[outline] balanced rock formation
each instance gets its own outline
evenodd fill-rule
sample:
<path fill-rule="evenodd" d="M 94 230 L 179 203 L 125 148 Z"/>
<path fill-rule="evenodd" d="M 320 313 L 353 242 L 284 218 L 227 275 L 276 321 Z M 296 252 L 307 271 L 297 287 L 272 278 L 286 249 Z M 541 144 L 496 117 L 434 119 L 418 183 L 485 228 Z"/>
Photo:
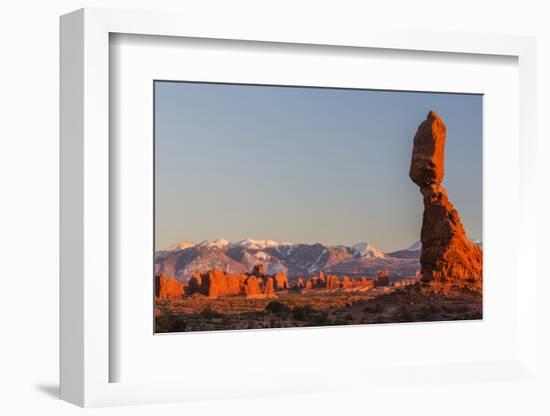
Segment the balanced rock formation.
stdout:
<path fill-rule="evenodd" d="M 183 297 L 184 293 L 184 288 L 182 284 L 177 280 L 173 278 L 167 280 L 166 275 L 163 274 L 155 276 L 155 296 L 159 299 L 168 299 L 179 298 Z"/>
<path fill-rule="evenodd" d="M 444 174 L 444 152 L 446 136 L 446 127 L 441 119 L 435 112 L 431 111 L 425 121 L 421 123 L 414 138 L 414 145 L 409 175 L 412 181 L 419 186 L 423 196 L 424 210 L 421 234 L 422 247 L 420 260 L 421 268 L 420 272 L 422 281 L 437 284 L 452 284 L 457 283 L 466 284 L 471 287 L 480 288 L 482 277 L 482 250 L 468 240 L 458 213 L 449 200 L 445 189 L 441 184 Z"/>

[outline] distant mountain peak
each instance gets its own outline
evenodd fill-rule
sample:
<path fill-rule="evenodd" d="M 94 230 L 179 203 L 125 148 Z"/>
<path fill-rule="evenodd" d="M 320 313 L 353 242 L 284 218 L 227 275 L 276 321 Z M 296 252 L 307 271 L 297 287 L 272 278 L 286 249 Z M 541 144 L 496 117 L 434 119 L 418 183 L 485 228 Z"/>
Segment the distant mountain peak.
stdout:
<path fill-rule="evenodd" d="M 287 240 L 283 241 L 278 244 L 281 246 L 290 246 L 295 245 L 295 243 Z"/>
<path fill-rule="evenodd" d="M 217 248 L 223 249 L 228 247 L 229 243 L 228 241 L 223 238 L 219 238 L 213 241 L 205 240 L 197 244 L 196 246 L 200 247 Z"/>
<path fill-rule="evenodd" d="M 191 247 L 195 245 L 194 243 L 186 240 L 183 240 L 169 246 L 164 250 L 167 251 L 177 251 L 185 249 Z"/>
<path fill-rule="evenodd" d="M 420 240 L 419 240 L 415 242 L 410 246 L 405 250 L 411 251 L 414 251 L 421 250 L 422 246 L 422 244 Z"/>
<path fill-rule="evenodd" d="M 273 240 L 268 239 L 262 240 L 257 240 L 249 238 L 244 239 L 235 244 L 244 248 L 256 250 L 263 250 L 267 248 L 272 248 L 277 247 L 282 244 Z"/>
<path fill-rule="evenodd" d="M 351 248 L 353 252 L 361 257 L 378 258 L 384 258 L 385 256 L 384 252 L 377 247 L 370 243 L 366 242 L 361 242 L 352 246 Z"/>

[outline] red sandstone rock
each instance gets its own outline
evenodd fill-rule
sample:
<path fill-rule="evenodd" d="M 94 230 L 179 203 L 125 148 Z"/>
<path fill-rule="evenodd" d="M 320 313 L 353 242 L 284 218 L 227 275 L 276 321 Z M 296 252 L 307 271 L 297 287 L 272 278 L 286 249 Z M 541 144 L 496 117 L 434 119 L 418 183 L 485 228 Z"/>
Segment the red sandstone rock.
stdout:
<path fill-rule="evenodd" d="M 226 296 L 231 295 L 238 295 L 241 291 L 241 285 L 244 280 L 240 275 L 236 275 L 228 274 L 226 276 L 226 285 L 222 294 L 222 295 Z"/>
<path fill-rule="evenodd" d="M 326 280 L 326 287 L 329 289 L 336 289 L 340 287 L 340 282 L 337 276 L 333 275 L 329 275 Z"/>
<path fill-rule="evenodd" d="M 203 275 L 202 282 L 202 292 L 206 294 L 209 298 L 214 299 L 223 294 L 224 290 L 224 286 L 226 286 L 225 275 L 222 270 L 215 269 L 210 271 L 205 275 Z"/>
<path fill-rule="evenodd" d="M 421 190 L 424 196 L 424 212 L 421 233 L 422 248 L 420 260 L 421 266 L 421 280 L 426 282 L 433 281 L 443 283 L 449 283 L 455 281 L 464 281 L 472 283 L 476 286 L 481 286 L 482 272 L 482 252 L 480 248 L 470 242 L 467 237 L 457 211 L 449 201 L 444 188 L 438 185 L 432 185 Z"/>
<path fill-rule="evenodd" d="M 421 281 L 439 284 L 461 283 L 480 289 L 482 277 L 482 252 L 480 248 L 470 242 L 463 227 L 458 213 L 449 200 L 445 190 L 440 184 L 444 174 L 444 152 L 446 129 L 444 123 L 435 112 L 430 112 L 427 118 L 420 126 L 415 136 L 409 177 L 418 185 L 423 196 L 424 210 L 421 234 L 422 247 L 420 260 L 421 266 Z"/>
<path fill-rule="evenodd" d="M 165 275 L 161 274 L 160 276 L 155 276 L 155 294 L 158 299 L 168 299 L 179 298 L 183 297 L 184 291 L 184 287 L 180 282 L 173 278 L 167 279 Z"/>
<path fill-rule="evenodd" d="M 327 286 L 327 279 L 322 271 L 320 271 L 318 276 L 314 276 L 310 279 L 312 286 L 312 288 L 323 288 Z"/>
<path fill-rule="evenodd" d="M 244 288 L 244 292 L 247 298 L 258 298 L 262 297 L 262 293 L 260 287 L 259 280 L 256 276 L 252 275 L 250 275 L 245 281 L 243 286 Z"/>
<path fill-rule="evenodd" d="M 414 145 L 409 176 L 421 188 L 428 185 L 441 183 L 444 175 L 444 153 L 446 133 L 446 126 L 437 114 L 431 110 L 425 121 L 421 123 L 414 138 Z"/>
<path fill-rule="evenodd" d="M 344 276 L 341 284 L 342 288 L 349 288 L 353 287 L 353 281 L 349 279 L 349 277 L 348 276 Z"/>
<path fill-rule="evenodd" d="M 161 299 L 165 299 L 166 297 L 166 276 L 163 274 L 159 275 L 156 275 L 154 281 L 155 297 Z"/>
<path fill-rule="evenodd" d="M 308 290 L 312 289 L 312 281 L 310 280 L 308 280 L 305 285 L 304 288 L 304 290 Z"/>
<path fill-rule="evenodd" d="M 222 271 L 218 269 L 214 269 L 205 274 L 201 278 L 201 284 L 199 292 L 207 296 L 212 299 L 215 299 L 221 296 L 225 296 L 238 295 L 241 291 L 241 284 L 244 279 L 239 275 L 226 274 Z M 190 286 L 196 287 L 196 280 L 191 284 L 190 280 Z"/>
<path fill-rule="evenodd" d="M 182 284 L 177 280 L 173 278 L 168 280 L 167 284 L 166 291 L 167 298 L 179 298 L 183 297 L 184 293 L 184 288 Z"/>
<path fill-rule="evenodd" d="M 266 280 L 265 285 L 265 291 L 264 291 L 266 299 L 267 298 L 274 298 L 276 297 L 275 293 L 274 284 L 274 278 L 270 277 Z"/>
<path fill-rule="evenodd" d="M 297 288 L 300 289 L 304 288 L 304 286 L 305 286 L 302 278 L 298 278 L 296 285 Z"/>
<path fill-rule="evenodd" d="M 360 280 L 359 285 L 364 288 L 367 287 L 372 287 L 373 285 L 373 280 L 367 279 L 366 277 L 362 277 Z"/>
<path fill-rule="evenodd" d="M 289 287 L 288 278 L 286 274 L 287 273 L 275 273 L 274 277 L 273 275 L 275 289 L 279 290 L 288 289 Z"/>

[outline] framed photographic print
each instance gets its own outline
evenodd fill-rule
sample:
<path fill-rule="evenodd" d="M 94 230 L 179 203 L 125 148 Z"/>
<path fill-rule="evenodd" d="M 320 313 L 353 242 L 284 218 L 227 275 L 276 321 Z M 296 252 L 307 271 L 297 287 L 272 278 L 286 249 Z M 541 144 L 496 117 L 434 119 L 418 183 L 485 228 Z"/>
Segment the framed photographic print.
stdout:
<path fill-rule="evenodd" d="M 536 383 L 536 268 L 532 257 L 536 219 L 529 213 L 534 155 L 527 150 L 534 139 L 534 42 L 531 38 L 469 34 L 406 32 L 301 30 L 243 18 L 241 22 L 205 21 L 169 14 L 86 9 L 61 17 L 61 397 L 82 407 L 280 394 L 366 390 L 385 394 L 383 385 L 400 381 L 391 394 L 424 384 L 524 382 Z M 498 396 L 497 387 L 487 387 L 487 397 Z"/>
<path fill-rule="evenodd" d="M 408 92 L 334 88 L 155 81 L 155 333 L 481 319 L 482 313 L 482 95 L 472 94 Z M 467 232 L 441 184 L 445 170 L 447 188 L 462 205 Z"/>

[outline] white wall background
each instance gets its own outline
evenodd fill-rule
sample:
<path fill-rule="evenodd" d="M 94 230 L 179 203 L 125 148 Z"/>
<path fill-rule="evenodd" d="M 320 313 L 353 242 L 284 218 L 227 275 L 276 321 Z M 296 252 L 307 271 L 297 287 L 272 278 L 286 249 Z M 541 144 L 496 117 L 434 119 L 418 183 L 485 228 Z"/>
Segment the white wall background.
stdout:
<path fill-rule="evenodd" d="M 89 0 L 85 2 L 64 0 L 12 0 L 3 2 L 0 11 L 0 191 L 0 260 L 1 280 L 0 313 L 2 336 L 0 343 L 0 413 L 8 415 L 27 414 L 74 414 L 83 410 L 56 399 L 58 378 L 58 63 L 58 16 L 83 6 L 143 9 L 177 10 L 205 17 L 212 13 L 226 15 L 229 20 L 234 14 L 265 15 L 285 26 L 289 22 L 302 24 L 305 31 L 309 25 L 383 25 L 448 30 L 536 35 L 538 43 L 538 71 L 539 193 L 539 261 L 542 266 L 549 247 L 545 237 L 548 233 L 549 147 L 549 130 L 546 118 L 550 111 L 550 14 L 545 8 L 547 1 L 467 0 L 306 1 L 290 0 L 247 1 Z M 241 400 L 93 410 L 101 414 L 149 414 L 153 412 L 200 414 L 278 415 L 287 414 L 431 414 L 548 414 L 548 407 L 535 399 L 544 392 L 500 383 L 486 386 L 459 384 L 450 389 L 434 385 L 430 392 L 416 389 L 395 396 L 389 387 L 386 395 L 376 397 L 339 394 L 324 396 L 265 398 Z M 550 285 L 544 280 L 538 289 L 541 294 L 540 311 L 548 325 L 549 307 L 542 294 L 550 292 Z M 550 351 L 547 326 L 545 332 L 540 330 L 546 352 Z M 539 358 L 547 371 L 549 360 L 542 353 Z"/>

